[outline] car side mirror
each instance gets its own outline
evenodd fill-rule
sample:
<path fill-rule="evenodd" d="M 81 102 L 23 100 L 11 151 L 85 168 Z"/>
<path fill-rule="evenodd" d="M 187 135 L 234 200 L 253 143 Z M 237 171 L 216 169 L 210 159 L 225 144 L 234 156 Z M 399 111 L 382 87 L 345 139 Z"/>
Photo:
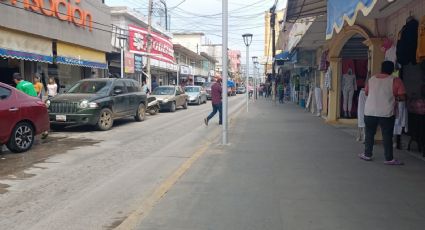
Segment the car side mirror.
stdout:
<path fill-rule="evenodd" d="M 114 95 L 119 95 L 123 93 L 122 89 L 115 89 L 114 91 Z"/>

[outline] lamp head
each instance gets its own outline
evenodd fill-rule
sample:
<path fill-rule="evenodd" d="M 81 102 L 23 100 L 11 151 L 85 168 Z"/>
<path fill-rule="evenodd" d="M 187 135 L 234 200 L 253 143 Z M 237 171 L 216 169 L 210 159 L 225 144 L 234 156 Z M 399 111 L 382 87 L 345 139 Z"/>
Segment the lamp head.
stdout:
<path fill-rule="evenodd" d="M 257 56 L 253 56 L 252 59 L 252 60 L 255 65 L 256 61 L 258 64 L 258 57 Z"/>
<path fill-rule="evenodd" d="M 252 34 L 246 33 L 248 34 L 243 34 L 242 36 L 244 40 L 245 45 L 248 46 L 251 44 L 252 40 L 253 34 Z"/>

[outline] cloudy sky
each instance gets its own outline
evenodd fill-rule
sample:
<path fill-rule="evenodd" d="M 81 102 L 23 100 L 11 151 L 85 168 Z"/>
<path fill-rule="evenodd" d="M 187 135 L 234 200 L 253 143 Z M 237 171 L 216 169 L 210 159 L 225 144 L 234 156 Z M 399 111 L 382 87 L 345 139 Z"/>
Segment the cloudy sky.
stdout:
<path fill-rule="evenodd" d="M 204 32 L 209 40 L 213 43 L 221 43 L 221 20 L 222 0 L 165 0 L 169 10 L 168 14 L 171 15 L 170 22 L 170 26 L 171 32 Z M 264 16 L 266 11 L 274 4 L 274 0 L 229 0 L 229 49 L 242 50 L 242 63 L 245 64 L 245 46 L 243 42 L 242 33 L 253 33 L 253 41 L 250 50 L 250 56 L 264 56 Z M 113 6 L 124 5 L 134 9 L 135 8 L 142 13 L 147 14 L 148 0 L 106 0 L 106 3 Z M 160 21 L 162 12 L 159 10 L 154 10 L 155 19 Z M 278 9 L 284 8 L 286 4 L 286 0 L 278 0 Z M 160 9 L 159 0 L 155 0 L 154 8 Z"/>

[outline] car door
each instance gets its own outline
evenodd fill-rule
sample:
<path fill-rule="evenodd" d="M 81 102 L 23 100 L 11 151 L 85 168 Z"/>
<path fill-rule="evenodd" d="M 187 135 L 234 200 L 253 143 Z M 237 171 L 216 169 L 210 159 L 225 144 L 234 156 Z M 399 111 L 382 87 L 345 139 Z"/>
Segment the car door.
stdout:
<path fill-rule="evenodd" d="M 11 89 L 0 85 L 0 142 L 4 143 L 8 140 L 11 133 L 11 131 L 19 119 L 20 115 L 19 105 L 17 101 L 16 93 Z"/>
<path fill-rule="evenodd" d="M 116 79 L 114 83 L 112 92 L 113 104 L 113 111 L 115 116 L 122 116 L 126 115 L 127 111 L 128 111 L 129 103 L 127 91 L 125 84 L 123 79 Z"/>
<path fill-rule="evenodd" d="M 202 101 L 206 101 L 207 99 L 206 93 L 206 89 L 204 87 L 200 87 L 200 91 L 201 99 Z"/>
<path fill-rule="evenodd" d="M 178 100 L 177 106 L 181 106 L 184 105 L 185 102 L 184 93 L 181 87 L 179 87 L 181 86 L 177 87 L 176 92 L 177 102 Z"/>
<path fill-rule="evenodd" d="M 136 82 L 132 80 L 126 80 L 125 82 L 127 90 L 127 96 L 129 105 L 128 107 L 128 111 L 127 111 L 130 115 L 135 114 L 136 109 L 137 110 L 139 103 L 137 93 L 138 89 L 136 85 Z"/>

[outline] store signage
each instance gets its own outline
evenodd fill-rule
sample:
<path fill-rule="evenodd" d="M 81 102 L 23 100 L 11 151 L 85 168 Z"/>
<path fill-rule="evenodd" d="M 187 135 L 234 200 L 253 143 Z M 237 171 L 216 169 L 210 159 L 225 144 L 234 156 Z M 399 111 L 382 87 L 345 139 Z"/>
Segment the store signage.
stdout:
<path fill-rule="evenodd" d="M 192 75 L 192 69 L 188 66 L 181 65 L 180 68 L 180 74 L 187 75 Z"/>
<path fill-rule="evenodd" d="M 135 58 L 134 53 L 126 52 L 125 53 L 125 73 L 130 73 L 130 74 L 135 72 Z"/>
<path fill-rule="evenodd" d="M 9 1 L 11 5 L 30 11 L 49 17 L 53 17 L 59 20 L 64 21 L 75 24 L 77 27 L 88 28 L 91 32 L 93 29 L 93 18 L 90 12 L 85 10 L 79 6 L 81 0 L 74 0 L 75 2 L 73 5 L 71 0 L 0 0 L 0 2 L 5 2 Z"/>
<path fill-rule="evenodd" d="M 134 56 L 134 69 L 136 73 L 142 73 L 143 71 L 143 56 L 136 54 Z"/>
<path fill-rule="evenodd" d="M 173 45 L 170 39 L 165 36 L 158 33 L 152 32 L 150 33 L 151 41 L 151 50 L 150 54 L 151 58 L 173 64 L 175 61 L 174 54 Z M 129 26 L 129 45 L 130 51 L 137 54 L 148 55 L 148 33 L 147 29 L 135 26 Z"/>

